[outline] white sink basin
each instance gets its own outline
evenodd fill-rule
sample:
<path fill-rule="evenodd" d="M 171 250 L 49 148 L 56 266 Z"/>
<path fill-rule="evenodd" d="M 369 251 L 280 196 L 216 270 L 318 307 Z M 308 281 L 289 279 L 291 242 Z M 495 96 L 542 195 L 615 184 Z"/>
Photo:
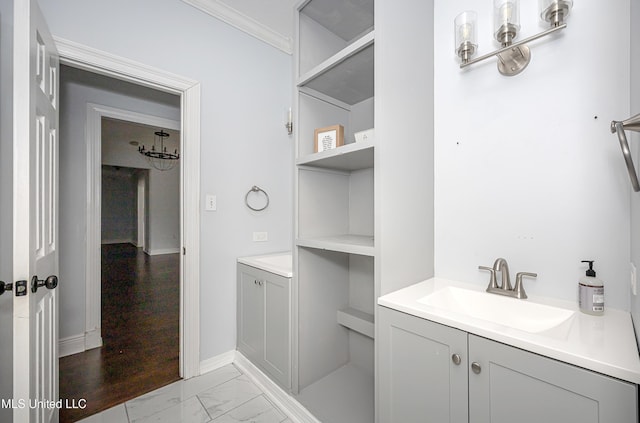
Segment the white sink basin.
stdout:
<path fill-rule="evenodd" d="M 564 337 L 568 331 L 569 324 L 563 325 L 574 316 L 575 311 L 519 299 L 505 297 L 490 293 L 451 286 L 447 286 L 417 300 L 420 303 L 440 309 L 445 310 L 527 332 L 537 334 L 543 334 Z"/>

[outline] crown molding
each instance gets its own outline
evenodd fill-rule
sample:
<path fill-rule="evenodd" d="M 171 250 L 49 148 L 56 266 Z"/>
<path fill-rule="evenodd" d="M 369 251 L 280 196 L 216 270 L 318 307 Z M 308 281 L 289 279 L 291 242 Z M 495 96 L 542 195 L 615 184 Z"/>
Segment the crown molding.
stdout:
<path fill-rule="evenodd" d="M 286 37 L 250 17 L 227 5 L 219 0 L 181 0 L 184 2 L 236 28 L 288 54 L 292 54 L 292 41 L 290 37 Z"/>

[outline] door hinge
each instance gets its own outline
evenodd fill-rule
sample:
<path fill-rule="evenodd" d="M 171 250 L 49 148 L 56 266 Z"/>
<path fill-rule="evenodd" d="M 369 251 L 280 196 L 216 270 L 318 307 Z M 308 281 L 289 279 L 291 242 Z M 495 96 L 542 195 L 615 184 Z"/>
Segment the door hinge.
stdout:
<path fill-rule="evenodd" d="M 183 255 L 186 255 L 186 247 L 183 247 Z"/>

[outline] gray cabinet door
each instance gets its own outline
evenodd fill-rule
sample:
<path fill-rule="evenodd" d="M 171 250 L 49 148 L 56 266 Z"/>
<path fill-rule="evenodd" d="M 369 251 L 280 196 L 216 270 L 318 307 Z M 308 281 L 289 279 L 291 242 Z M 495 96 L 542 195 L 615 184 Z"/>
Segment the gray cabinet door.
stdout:
<path fill-rule="evenodd" d="M 246 355 L 251 361 L 261 360 L 264 353 L 264 299 L 263 289 L 259 282 L 261 279 L 258 273 L 258 270 L 251 267 L 239 264 L 238 271 L 238 349 Z"/>
<path fill-rule="evenodd" d="M 414 422 L 463 423 L 468 422 L 468 384 L 467 333 L 462 331 L 428 321 L 383 307 L 378 307 L 378 329 L 376 341 L 378 346 L 378 423 L 410 423 Z"/>
<path fill-rule="evenodd" d="M 290 342 L 290 279 L 276 275 L 268 274 L 262 287 L 264 295 L 265 306 L 264 325 L 265 330 L 264 349 L 264 363 L 269 373 L 288 389 L 291 385 L 290 374 L 291 365 L 290 356 L 291 347 Z"/>
<path fill-rule="evenodd" d="M 476 362 L 480 367 L 480 373 L 469 372 L 469 411 L 471 423 L 565 423 L 569 422 L 592 423 L 638 423 L 637 401 L 638 397 L 637 386 L 577 367 L 473 335 L 469 335 L 469 366 Z"/>
<path fill-rule="evenodd" d="M 268 374 L 278 383 L 287 390 L 291 388 L 291 306 L 290 279 L 249 266 L 239 263 L 237 269 L 238 275 L 237 348 L 251 361 Z"/>

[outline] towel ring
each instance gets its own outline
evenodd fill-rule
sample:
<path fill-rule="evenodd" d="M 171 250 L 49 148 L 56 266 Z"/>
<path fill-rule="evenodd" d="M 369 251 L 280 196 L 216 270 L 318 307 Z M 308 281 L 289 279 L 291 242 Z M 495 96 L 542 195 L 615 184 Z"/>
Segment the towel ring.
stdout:
<path fill-rule="evenodd" d="M 247 207 L 254 211 L 261 211 L 267 208 L 269 204 L 269 196 L 266 191 L 265 191 L 257 186 L 254 185 L 247 193 L 245 196 L 245 203 Z M 260 208 L 252 207 L 249 203 L 248 199 L 249 195 L 253 192 L 258 193 L 262 192 L 266 198 L 266 202 L 264 206 Z"/>

